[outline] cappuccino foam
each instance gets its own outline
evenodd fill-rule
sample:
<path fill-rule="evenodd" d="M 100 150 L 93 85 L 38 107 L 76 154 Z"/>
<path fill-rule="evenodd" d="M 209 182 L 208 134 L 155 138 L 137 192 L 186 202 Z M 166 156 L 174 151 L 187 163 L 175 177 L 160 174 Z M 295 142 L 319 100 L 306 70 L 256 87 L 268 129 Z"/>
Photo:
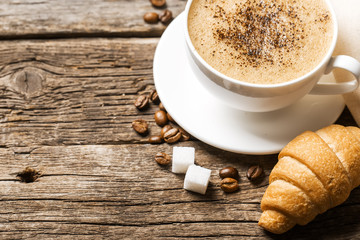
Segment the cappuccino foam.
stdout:
<path fill-rule="evenodd" d="M 302 76 L 314 69 L 325 56 L 329 49 L 333 38 L 333 19 L 325 1 L 321 0 L 194 0 L 190 8 L 188 18 L 188 27 L 190 38 L 196 50 L 203 59 L 216 70 L 232 78 L 242 81 L 261 84 L 274 84 L 289 81 Z"/>

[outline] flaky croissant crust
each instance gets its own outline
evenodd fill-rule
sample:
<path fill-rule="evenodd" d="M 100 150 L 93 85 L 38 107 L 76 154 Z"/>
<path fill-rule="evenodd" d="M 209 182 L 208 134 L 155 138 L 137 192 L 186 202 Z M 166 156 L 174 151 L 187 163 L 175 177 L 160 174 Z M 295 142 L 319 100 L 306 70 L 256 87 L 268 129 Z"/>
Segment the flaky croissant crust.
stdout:
<path fill-rule="evenodd" d="M 269 177 L 269 185 L 262 199 L 261 204 L 262 214 L 259 221 L 259 225 L 271 232 L 278 234 L 284 233 L 297 224 L 304 225 L 310 222 L 319 214 L 344 202 L 348 197 L 352 189 L 360 185 L 360 129 L 356 127 L 346 127 L 339 125 L 331 125 L 315 132 L 307 131 L 298 136 L 286 145 L 280 153 L 278 158 L 278 162 L 273 169 Z"/>

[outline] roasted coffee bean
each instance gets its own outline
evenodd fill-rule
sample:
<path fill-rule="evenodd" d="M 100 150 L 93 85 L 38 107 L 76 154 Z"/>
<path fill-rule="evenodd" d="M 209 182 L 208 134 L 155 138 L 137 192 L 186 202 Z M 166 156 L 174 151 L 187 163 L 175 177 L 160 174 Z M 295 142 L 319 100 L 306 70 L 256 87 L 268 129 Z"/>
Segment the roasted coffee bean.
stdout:
<path fill-rule="evenodd" d="M 247 174 L 247 178 L 252 181 L 254 181 L 258 179 L 262 176 L 263 171 L 262 167 L 258 165 L 253 165 L 255 166 L 252 166 L 248 169 Z"/>
<path fill-rule="evenodd" d="M 167 112 L 165 108 L 161 102 L 159 104 L 159 109 L 165 112 Z"/>
<path fill-rule="evenodd" d="M 146 134 L 148 131 L 148 124 L 145 120 L 141 119 L 137 119 L 139 120 L 134 120 L 132 123 L 132 128 L 137 132 L 140 134 Z"/>
<path fill-rule="evenodd" d="M 164 135 L 168 130 L 172 129 L 172 126 L 170 125 L 165 125 L 161 130 L 161 131 L 160 135 L 162 139 L 164 139 Z"/>
<path fill-rule="evenodd" d="M 144 21 L 147 23 L 154 24 L 158 22 L 159 20 L 159 15 L 157 13 L 153 12 L 150 12 L 146 13 L 143 17 Z"/>
<path fill-rule="evenodd" d="M 186 141 L 190 140 L 191 136 L 190 134 L 183 129 L 181 128 L 179 128 L 180 133 L 181 131 L 181 136 L 180 141 Z"/>
<path fill-rule="evenodd" d="M 229 193 L 237 191 L 239 188 L 238 181 L 236 179 L 230 178 L 225 178 L 220 182 L 220 186 L 223 191 Z"/>
<path fill-rule="evenodd" d="M 171 157 L 167 154 L 163 152 L 160 152 L 155 155 L 155 160 L 158 164 L 163 165 L 168 165 L 171 161 Z"/>
<path fill-rule="evenodd" d="M 221 178 L 230 178 L 237 179 L 239 178 L 239 174 L 237 169 L 233 167 L 226 167 L 222 169 L 219 172 L 220 179 Z"/>
<path fill-rule="evenodd" d="M 158 144 L 162 143 L 162 139 L 161 136 L 152 136 L 148 139 L 149 143 L 154 144 Z"/>
<path fill-rule="evenodd" d="M 165 142 L 170 143 L 176 143 L 181 138 L 181 134 L 178 128 L 173 128 L 171 129 L 166 132 L 165 131 L 164 138 Z"/>
<path fill-rule="evenodd" d="M 175 121 L 168 112 L 167 114 L 166 112 L 167 118 L 168 120 L 175 123 Z"/>
<path fill-rule="evenodd" d="M 160 100 L 156 90 L 154 90 L 150 93 L 149 97 L 151 101 L 155 104 L 159 104 L 160 102 Z"/>
<path fill-rule="evenodd" d="M 166 9 L 159 18 L 162 23 L 164 24 L 168 24 L 172 19 L 172 13 L 171 11 Z"/>
<path fill-rule="evenodd" d="M 166 4 L 166 0 L 150 0 L 151 4 L 155 7 L 162 7 Z"/>
<path fill-rule="evenodd" d="M 162 126 L 166 125 L 168 122 L 167 114 L 163 111 L 159 110 L 155 112 L 154 117 L 155 121 L 157 125 Z"/>
<path fill-rule="evenodd" d="M 142 96 L 139 96 L 136 100 L 134 104 L 136 108 L 139 108 L 137 109 L 142 110 L 148 107 L 149 101 L 149 97 L 144 95 L 140 95 Z"/>

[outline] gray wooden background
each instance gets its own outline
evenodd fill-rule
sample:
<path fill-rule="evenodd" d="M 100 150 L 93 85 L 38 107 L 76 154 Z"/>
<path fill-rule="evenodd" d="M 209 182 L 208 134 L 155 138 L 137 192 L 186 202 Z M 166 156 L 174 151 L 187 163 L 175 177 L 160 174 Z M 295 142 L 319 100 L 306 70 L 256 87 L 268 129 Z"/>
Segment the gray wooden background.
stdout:
<path fill-rule="evenodd" d="M 149 10 L 161 13 L 164 9 L 154 9 L 147 0 L 1 0 L 0 6 L 0 227 L 0 239 L 312 239 L 360 239 L 360 190 L 356 188 L 345 203 L 319 216 L 311 223 L 303 227 L 297 226 L 286 234 L 279 236 L 267 233 L 257 225 L 261 212 L 259 203 L 268 183 L 268 176 L 276 161 L 277 155 L 256 156 L 237 154 L 221 151 L 196 140 L 174 144 L 151 145 L 131 129 L 131 122 L 140 117 L 150 122 L 150 133 L 160 132 L 153 119 L 157 106 L 153 105 L 146 111 L 140 112 L 132 105 L 139 95 L 149 93 L 154 87 L 152 68 L 154 51 L 165 26 L 161 23 L 153 25 L 145 24 L 141 16 Z M 185 191 L 183 187 L 184 176 L 171 173 L 170 168 L 157 165 L 153 158 L 160 150 L 171 154 L 173 146 L 195 146 L 197 163 L 212 170 L 209 188 L 205 196 Z M 229 165 L 238 168 L 240 173 L 240 191 L 232 194 L 223 193 L 219 187 L 218 170 Z M 265 177 L 255 185 L 245 178 L 248 166 L 261 163 L 265 170 Z M 41 177 L 32 183 L 22 183 L 16 176 L 28 166 L 42 172 Z M 168 0 L 166 7 L 176 16 L 183 11 L 186 1 L 178 0 Z M 337 123 L 347 125 L 356 125 L 346 108 Z"/>

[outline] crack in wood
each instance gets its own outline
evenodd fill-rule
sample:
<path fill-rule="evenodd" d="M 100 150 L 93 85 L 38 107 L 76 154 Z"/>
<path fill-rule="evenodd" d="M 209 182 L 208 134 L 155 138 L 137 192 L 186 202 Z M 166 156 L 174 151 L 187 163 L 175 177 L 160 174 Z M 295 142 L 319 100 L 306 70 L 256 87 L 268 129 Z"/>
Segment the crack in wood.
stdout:
<path fill-rule="evenodd" d="M 190 235 L 192 234 L 186 235 L 182 234 L 174 235 L 167 235 L 157 236 L 160 238 L 173 238 L 177 239 L 184 238 L 199 238 L 197 239 L 207 238 L 205 239 L 211 238 L 220 239 L 227 238 L 232 237 L 230 238 L 239 237 L 247 237 L 245 238 L 259 237 L 259 235 L 255 234 L 208 234 L 204 233 L 203 235 Z"/>
<path fill-rule="evenodd" d="M 20 33 L 12 35 L 0 35 L 0 41 L 26 40 L 56 40 L 69 39 L 84 38 L 89 39 L 106 38 L 110 39 L 115 38 L 155 38 L 160 37 L 163 33 L 165 29 L 152 30 L 151 32 L 131 32 L 127 31 L 111 32 L 77 32 L 73 31 L 63 32 L 56 32 L 52 33 L 48 32 L 40 32 L 36 34 L 22 34 Z"/>
<path fill-rule="evenodd" d="M 141 223 L 117 223 L 95 222 L 77 221 L 57 220 L 27 220 L 23 219 L 25 220 L 7 220 L 6 223 L 16 223 L 14 222 L 21 223 L 56 223 L 69 224 L 86 225 L 107 226 L 129 227 L 143 227 L 150 226 L 167 225 L 180 224 L 178 225 L 187 224 L 214 223 L 218 224 L 235 223 L 242 223 L 257 224 L 257 221 L 241 220 L 234 220 L 204 221 L 172 221 Z"/>

